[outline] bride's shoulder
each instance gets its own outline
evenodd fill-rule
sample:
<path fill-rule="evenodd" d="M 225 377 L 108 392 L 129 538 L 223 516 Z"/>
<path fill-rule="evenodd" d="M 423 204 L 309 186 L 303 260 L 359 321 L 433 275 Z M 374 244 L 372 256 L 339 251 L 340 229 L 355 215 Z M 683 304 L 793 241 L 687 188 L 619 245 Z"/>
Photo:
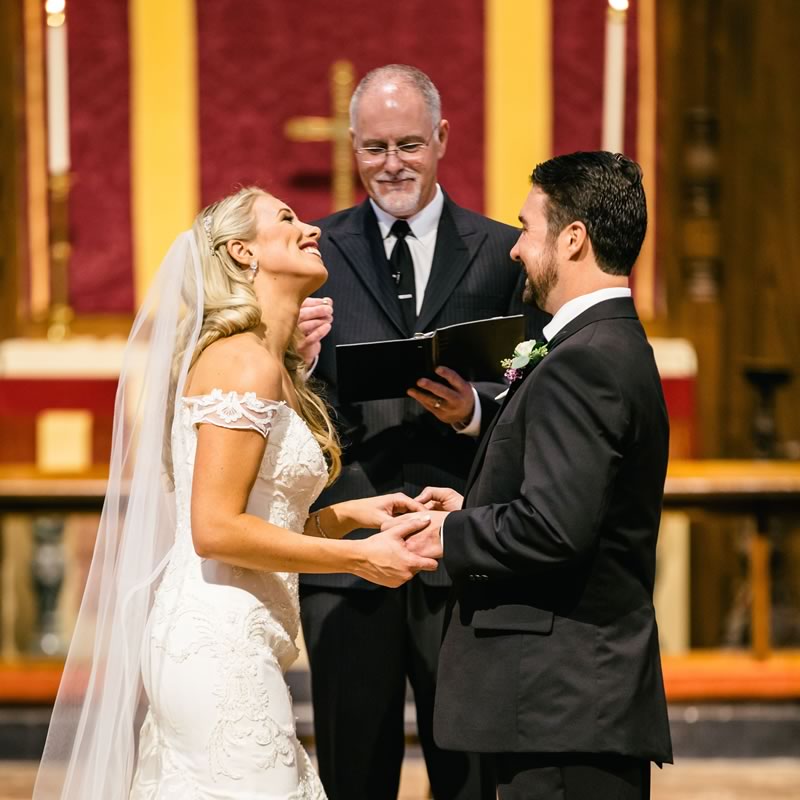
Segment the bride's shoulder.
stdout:
<path fill-rule="evenodd" d="M 238 334 L 215 341 L 207 347 L 199 357 L 190 379 L 187 394 L 196 395 L 206 394 L 216 389 L 240 394 L 253 393 L 260 398 L 283 400 L 281 362 L 263 347 L 256 338 L 245 334 Z"/>

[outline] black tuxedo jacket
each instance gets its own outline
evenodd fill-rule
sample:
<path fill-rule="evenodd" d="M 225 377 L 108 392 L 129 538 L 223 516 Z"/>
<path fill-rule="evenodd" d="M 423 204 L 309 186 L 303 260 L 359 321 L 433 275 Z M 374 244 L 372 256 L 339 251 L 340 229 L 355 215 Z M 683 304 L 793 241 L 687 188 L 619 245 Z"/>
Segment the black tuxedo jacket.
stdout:
<path fill-rule="evenodd" d="M 518 235 L 518 230 L 457 206 L 445 195 L 430 276 L 414 331 L 406 328 L 375 216 L 369 200 L 317 222 L 323 230 L 319 246 L 330 277 L 318 294 L 334 299 L 334 322 L 332 331 L 324 340 L 314 377 L 321 380 L 327 400 L 333 407 L 344 450 L 342 476 L 321 497 L 316 506 L 394 491 L 404 491 L 412 497 L 428 485 L 453 487 L 461 491 L 477 448 L 477 440 L 455 432 L 409 398 L 342 405 L 338 403 L 335 352 L 337 344 L 405 338 L 417 331 L 428 331 L 451 324 L 501 315 L 526 313 L 532 333 L 539 331 L 548 316 L 523 306 L 521 299 L 524 277 L 521 267 L 510 259 L 509 252 Z M 370 587 L 368 583 L 346 575 L 303 575 L 303 583 L 313 585 Z M 492 399 L 504 388 L 501 383 L 477 387 L 482 404 L 482 426 L 489 422 L 499 406 Z M 422 579 L 437 586 L 449 583 L 443 567 L 435 573 L 423 573 Z M 368 531 L 359 531 L 354 536 L 367 536 Z"/>
<path fill-rule="evenodd" d="M 602 301 L 573 320 L 551 341 L 549 353 L 508 397 L 481 445 L 468 483 L 464 509 L 449 515 L 444 524 L 444 562 L 453 582 L 439 663 L 435 715 L 435 739 L 442 748 L 482 752 L 616 753 L 667 763 L 672 757 L 653 603 L 656 546 L 668 453 L 668 420 L 655 360 L 630 298 Z"/>

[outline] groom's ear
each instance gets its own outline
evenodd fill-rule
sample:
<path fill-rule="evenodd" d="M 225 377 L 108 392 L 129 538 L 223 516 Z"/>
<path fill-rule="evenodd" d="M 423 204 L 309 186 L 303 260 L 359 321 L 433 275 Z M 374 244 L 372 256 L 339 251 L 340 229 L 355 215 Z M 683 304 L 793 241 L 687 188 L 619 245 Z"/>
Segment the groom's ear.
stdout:
<path fill-rule="evenodd" d="M 575 260 L 580 258 L 584 255 L 589 242 L 587 231 L 584 223 L 576 220 L 566 226 L 562 231 L 561 236 L 566 255 L 569 260 Z"/>

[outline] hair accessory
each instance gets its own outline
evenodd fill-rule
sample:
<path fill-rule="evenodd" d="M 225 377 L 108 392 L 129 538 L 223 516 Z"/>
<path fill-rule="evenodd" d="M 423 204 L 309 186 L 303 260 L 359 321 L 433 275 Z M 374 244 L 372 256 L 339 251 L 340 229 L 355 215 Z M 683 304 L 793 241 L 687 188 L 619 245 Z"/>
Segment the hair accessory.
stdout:
<path fill-rule="evenodd" d="M 211 216 L 209 214 L 203 218 L 203 224 L 209 244 L 209 250 L 212 255 L 216 254 L 213 244 L 213 239 L 211 234 L 212 220 Z"/>

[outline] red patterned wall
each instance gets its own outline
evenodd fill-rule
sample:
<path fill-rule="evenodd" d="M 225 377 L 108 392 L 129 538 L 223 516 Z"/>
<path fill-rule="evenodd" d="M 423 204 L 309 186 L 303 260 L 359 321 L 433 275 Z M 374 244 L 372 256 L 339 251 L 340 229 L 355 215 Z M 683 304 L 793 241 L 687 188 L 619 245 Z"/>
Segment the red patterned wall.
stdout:
<path fill-rule="evenodd" d="M 291 204 L 302 218 L 312 219 L 329 213 L 331 148 L 328 143 L 298 143 L 287 141 L 282 130 L 286 120 L 295 116 L 330 114 L 328 67 L 339 58 L 353 61 L 358 79 L 375 66 L 396 62 L 413 64 L 428 73 L 443 95 L 443 114 L 451 123 L 450 146 L 439 171 L 442 184 L 459 203 L 480 211 L 483 205 L 483 129 L 484 81 L 483 0 L 414 0 L 386 5 L 364 0 L 307 0 L 300 5 L 269 0 L 198 2 L 201 181 L 204 204 L 244 184 L 256 182 Z"/>
<path fill-rule="evenodd" d="M 132 260 L 130 194 L 129 72 L 128 14 L 127 3 L 104 0 L 81 0 L 68 4 L 71 171 L 73 179 L 69 206 L 72 249 L 69 280 L 70 303 L 78 313 L 130 312 L 134 303 Z"/>

